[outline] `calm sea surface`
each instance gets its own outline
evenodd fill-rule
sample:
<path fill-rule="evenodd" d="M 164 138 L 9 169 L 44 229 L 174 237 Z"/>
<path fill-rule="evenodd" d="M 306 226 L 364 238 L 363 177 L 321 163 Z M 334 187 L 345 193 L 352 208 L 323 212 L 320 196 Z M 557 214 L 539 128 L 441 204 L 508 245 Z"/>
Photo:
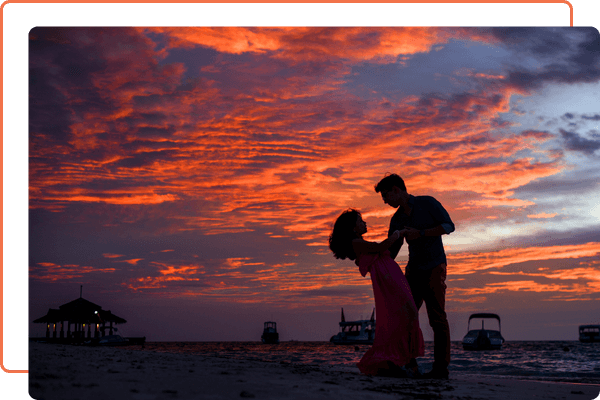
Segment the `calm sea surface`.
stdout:
<path fill-rule="evenodd" d="M 600 343 L 587 344 L 576 341 L 507 341 L 501 350 L 485 351 L 464 351 L 460 342 L 452 342 L 452 361 L 450 367 L 451 374 L 481 374 L 526 379 L 600 384 Z M 148 342 L 144 347 L 144 351 L 196 354 L 228 358 L 286 363 L 311 364 L 358 371 L 355 365 L 370 346 L 337 346 L 327 342 L 309 342 L 292 341 L 270 346 L 259 342 Z M 426 356 L 418 359 L 421 370 L 426 373 L 431 367 L 432 362 L 433 342 L 426 342 L 425 347 Z"/>

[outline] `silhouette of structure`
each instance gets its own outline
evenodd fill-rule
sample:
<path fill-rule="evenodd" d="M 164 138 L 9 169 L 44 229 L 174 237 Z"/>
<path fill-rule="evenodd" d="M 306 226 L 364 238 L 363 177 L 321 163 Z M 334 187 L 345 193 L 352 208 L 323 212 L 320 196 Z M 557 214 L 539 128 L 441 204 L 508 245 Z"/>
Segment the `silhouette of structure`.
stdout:
<path fill-rule="evenodd" d="M 126 320 L 114 314 L 109 310 L 103 310 L 101 306 L 82 298 L 82 287 L 80 290 L 80 298 L 60 306 L 56 309 L 50 308 L 45 316 L 35 319 L 34 323 L 46 323 L 46 331 L 45 340 L 40 338 L 35 339 L 49 342 L 72 343 L 79 343 L 87 341 L 96 342 L 102 337 L 109 335 L 113 335 L 117 328 L 113 325 L 126 323 Z"/>
<path fill-rule="evenodd" d="M 270 321 L 264 322 L 264 328 L 263 333 L 261 336 L 262 343 L 267 344 L 279 344 L 279 335 L 277 331 L 276 322 Z"/>

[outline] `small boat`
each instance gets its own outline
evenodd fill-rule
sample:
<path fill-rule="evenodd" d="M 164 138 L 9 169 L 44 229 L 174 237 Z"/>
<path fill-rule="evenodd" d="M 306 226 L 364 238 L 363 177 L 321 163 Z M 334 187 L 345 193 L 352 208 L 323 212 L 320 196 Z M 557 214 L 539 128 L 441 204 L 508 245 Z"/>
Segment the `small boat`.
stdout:
<path fill-rule="evenodd" d="M 268 321 L 264 323 L 264 328 L 263 333 L 261 337 L 262 343 L 267 344 L 279 344 L 279 336 L 277 332 L 276 322 Z"/>
<path fill-rule="evenodd" d="M 100 346 L 115 346 L 130 345 L 129 340 L 119 335 L 108 335 L 103 337 L 102 337 L 98 340 L 97 344 Z"/>
<path fill-rule="evenodd" d="M 129 343 L 128 339 L 121 336 L 117 334 L 112 334 L 114 335 L 109 335 L 103 336 L 99 338 L 92 338 L 88 340 L 83 341 L 81 344 L 89 346 L 113 346 L 128 345 Z"/>
<path fill-rule="evenodd" d="M 501 349 L 502 345 L 505 341 L 500 332 L 500 318 L 497 314 L 487 313 L 478 313 L 470 315 L 468 323 L 468 332 L 463 339 L 463 350 L 492 350 Z M 498 322 L 498 330 L 485 329 L 484 324 L 484 319 L 496 319 Z M 481 329 L 470 330 L 470 321 L 475 318 L 482 318 L 482 324 Z"/>
<path fill-rule="evenodd" d="M 580 325 L 579 328 L 579 341 L 582 342 L 587 343 L 600 342 L 600 325 Z"/>
<path fill-rule="evenodd" d="M 373 344 L 375 333 L 375 321 L 374 310 L 369 320 L 346 321 L 342 307 L 341 322 L 339 323 L 340 329 L 339 333 L 330 338 L 330 342 L 337 345 Z"/>

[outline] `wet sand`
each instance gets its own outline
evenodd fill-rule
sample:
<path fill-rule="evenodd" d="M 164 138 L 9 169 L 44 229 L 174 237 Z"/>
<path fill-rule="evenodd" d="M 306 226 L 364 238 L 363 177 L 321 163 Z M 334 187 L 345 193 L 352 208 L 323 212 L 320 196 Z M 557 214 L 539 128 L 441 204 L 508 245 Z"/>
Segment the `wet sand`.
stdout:
<path fill-rule="evenodd" d="M 600 385 L 542 382 L 498 378 L 479 375 L 453 375 L 446 381 L 398 378 L 370 377 L 361 374 L 354 368 L 239 360 L 191 354 L 160 353 L 126 348 L 94 347 L 31 343 L 29 365 L 29 393 L 36 400 L 101 400 L 224 399 L 250 398 L 259 399 L 342 399 L 346 400 L 389 399 L 520 400 L 543 399 L 564 399 L 591 400 L 599 397 Z"/>

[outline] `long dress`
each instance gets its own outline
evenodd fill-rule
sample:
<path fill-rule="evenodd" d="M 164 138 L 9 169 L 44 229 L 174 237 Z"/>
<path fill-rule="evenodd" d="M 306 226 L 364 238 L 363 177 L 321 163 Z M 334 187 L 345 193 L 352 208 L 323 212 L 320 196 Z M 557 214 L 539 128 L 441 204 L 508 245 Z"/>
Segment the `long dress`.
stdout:
<path fill-rule="evenodd" d="M 399 266 L 391 257 L 390 253 L 386 249 L 386 252 L 361 254 L 358 259 L 359 270 L 363 277 L 370 272 L 375 301 L 376 315 L 376 326 L 374 344 L 364 355 L 357 365 L 361 372 L 368 375 L 376 375 L 381 371 L 389 368 L 388 361 L 398 366 L 405 366 L 411 359 L 424 355 L 424 343 L 422 333 L 419 326 L 418 311 L 414 302 L 409 285 Z"/>

